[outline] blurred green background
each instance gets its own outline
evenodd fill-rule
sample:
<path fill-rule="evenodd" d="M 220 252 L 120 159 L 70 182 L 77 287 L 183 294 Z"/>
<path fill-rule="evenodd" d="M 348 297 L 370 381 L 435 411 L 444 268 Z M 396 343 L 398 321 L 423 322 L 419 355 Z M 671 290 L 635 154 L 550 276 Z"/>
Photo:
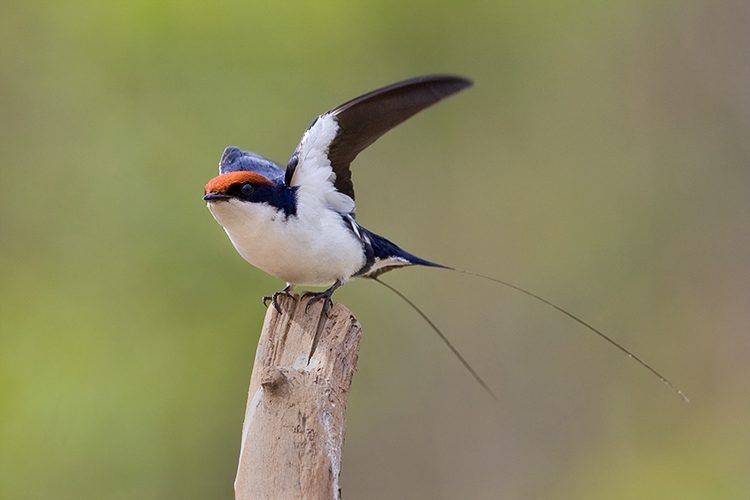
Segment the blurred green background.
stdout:
<path fill-rule="evenodd" d="M 640 367 L 568 319 L 518 294 L 468 277 L 416 268 L 386 276 L 430 313 L 501 397 L 497 408 L 416 315 L 384 289 L 370 282 L 353 282 L 336 294 L 364 323 L 365 335 L 350 403 L 342 481 L 344 498 L 673 499 L 745 499 L 750 491 L 750 382 L 748 378 L 750 307 L 750 3 L 724 0 L 661 1 L 399 2 L 3 2 L 0 28 L 0 499 L 230 499 L 251 362 L 264 311 L 259 298 L 282 285 L 243 262 L 201 202 L 203 184 L 216 174 L 220 151 L 230 143 L 285 162 L 313 116 L 372 88 L 424 73 L 449 72 L 472 77 L 477 86 L 408 121 L 361 155 L 354 166 L 359 222 L 424 257 L 508 279 L 554 299 L 608 332 L 671 377 L 694 401 L 687 406 Z"/>

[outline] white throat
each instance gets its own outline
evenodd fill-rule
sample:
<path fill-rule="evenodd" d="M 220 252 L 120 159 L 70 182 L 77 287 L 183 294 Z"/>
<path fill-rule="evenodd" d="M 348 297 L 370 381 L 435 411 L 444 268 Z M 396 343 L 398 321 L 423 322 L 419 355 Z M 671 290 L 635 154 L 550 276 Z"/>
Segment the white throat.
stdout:
<path fill-rule="evenodd" d="M 305 187 L 299 187 L 297 195 L 297 214 L 287 216 L 283 211 L 265 203 L 247 202 L 236 199 L 208 202 L 207 206 L 216 220 L 225 230 L 236 250 L 246 261 L 265 272 L 292 284 L 301 285 L 330 286 L 337 280 L 346 281 L 364 265 L 365 259 L 362 243 L 347 226 L 341 214 L 325 206 L 323 200 L 311 193 L 306 193 Z"/>

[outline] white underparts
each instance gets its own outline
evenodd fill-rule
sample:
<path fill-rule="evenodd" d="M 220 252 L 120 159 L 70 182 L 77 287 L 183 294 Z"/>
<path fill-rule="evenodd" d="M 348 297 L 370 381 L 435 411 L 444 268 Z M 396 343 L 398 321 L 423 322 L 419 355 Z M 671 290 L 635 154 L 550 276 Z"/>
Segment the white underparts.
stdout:
<path fill-rule="evenodd" d="M 297 216 L 286 216 L 281 210 L 264 203 L 253 203 L 233 199 L 208 203 L 209 209 L 215 218 L 224 228 L 235 248 L 246 261 L 265 272 L 290 284 L 299 285 L 330 286 L 337 280 L 346 281 L 363 267 L 365 258 L 361 242 L 344 222 L 340 214 L 327 207 L 319 198 L 300 189 L 298 193 Z"/>

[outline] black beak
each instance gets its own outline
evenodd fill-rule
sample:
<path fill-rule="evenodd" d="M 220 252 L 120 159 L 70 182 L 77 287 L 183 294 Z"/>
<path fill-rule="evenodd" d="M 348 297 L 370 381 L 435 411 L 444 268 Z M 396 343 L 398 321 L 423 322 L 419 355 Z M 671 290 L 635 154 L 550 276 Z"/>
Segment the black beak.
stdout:
<path fill-rule="evenodd" d="M 219 201 L 226 200 L 230 199 L 230 196 L 224 194 L 216 193 L 208 193 L 204 195 L 203 200 L 206 201 Z"/>

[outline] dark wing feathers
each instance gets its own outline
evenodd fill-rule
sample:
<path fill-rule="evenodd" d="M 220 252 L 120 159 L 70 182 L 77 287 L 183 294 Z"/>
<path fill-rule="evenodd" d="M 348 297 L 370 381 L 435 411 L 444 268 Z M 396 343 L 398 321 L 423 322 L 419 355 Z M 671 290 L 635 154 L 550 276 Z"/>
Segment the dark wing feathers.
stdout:
<path fill-rule="evenodd" d="M 350 164 L 358 154 L 389 130 L 429 106 L 459 91 L 472 85 L 471 81 L 460 77 L 443 75 L 434 75 L 415 78 L 395 83 L 360 96 L 337 107 L 326 114 L 336 117 L 339 129 L 328 148 L 328 156 L 336 177 L 334 185 L 336 189 L 354 199 L 354 191 L 351 177 Z M 286 178 L 291 179 L 296 163 L 294 155 L 287 168 Z"/>

